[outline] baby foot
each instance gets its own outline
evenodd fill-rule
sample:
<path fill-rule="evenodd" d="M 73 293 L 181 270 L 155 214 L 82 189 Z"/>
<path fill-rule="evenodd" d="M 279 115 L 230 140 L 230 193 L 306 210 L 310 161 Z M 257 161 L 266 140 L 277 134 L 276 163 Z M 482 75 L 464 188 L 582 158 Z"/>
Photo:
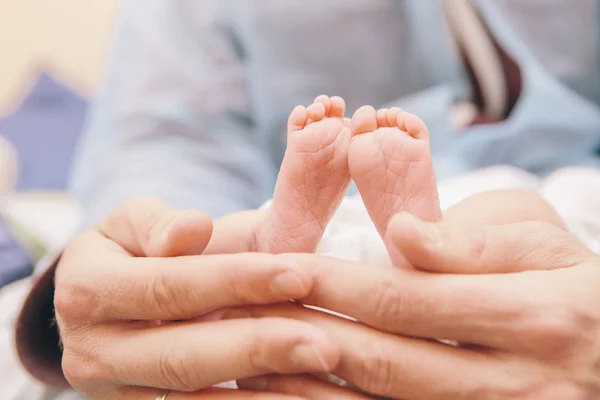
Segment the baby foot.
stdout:
<path fill-rule="evenodd" d="M 287 147 L 276 185 L 272 203 L 266 211 L 264 220 L 257 229 L 256 243 L 258 251 L 272 253 L 299 252 L 314 252 L 322 236 L 327 225 L 343 198 L 350 182 L 350 175 L 348 169 L 348 153 L 350 138 L 349 122 L 344 119 L 345 101 L 339 97 L 318 96 L 312 105 L 307 108 L 299 106 L 294 109 L 289 117 Z"/>
<path fill-rule="evenodd" d="M 371 218 L 380 234 L 384 238 L 388 223 L 392 216 L 401 211 L 408 212 L 426 221 L 436 221 L 441 219 L 441 213 L 436 182 L 433 169 L 429 145 L 429 134 L 426 126 L 421 119 L 398 108 L 384 109 L 376 111 L 369 105 L 358 109 L 352 120 L 351 132 L 352 136 L 349 152 L 349 169 Z"/>

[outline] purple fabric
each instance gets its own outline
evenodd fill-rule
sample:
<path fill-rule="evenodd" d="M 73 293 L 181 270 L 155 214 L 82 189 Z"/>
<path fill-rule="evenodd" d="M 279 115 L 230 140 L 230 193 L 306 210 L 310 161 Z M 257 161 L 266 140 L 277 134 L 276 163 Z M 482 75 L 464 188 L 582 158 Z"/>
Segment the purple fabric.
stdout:
<path fill-rule="evenodd" d="M 47 74 L 42 73 L 21 107 L 14 113 L 5 118 L 0 120 L 0 134 L 9 140 L 16 149 L 19 157 L 20 175 L 17 190 L 41 190 L 61 190 L 65 188 L 69 169 L 73 153 L 83 125 L 87 106 L 86 101 L 78 96 Z"/>
<path fill-rule="evenodd" d="M 0 220 L 0 287 L 1 287 L 28 276 L 33 272 L 33 262 L 27 251 L 17 242 L 11 233 L 5 221 Z"/>

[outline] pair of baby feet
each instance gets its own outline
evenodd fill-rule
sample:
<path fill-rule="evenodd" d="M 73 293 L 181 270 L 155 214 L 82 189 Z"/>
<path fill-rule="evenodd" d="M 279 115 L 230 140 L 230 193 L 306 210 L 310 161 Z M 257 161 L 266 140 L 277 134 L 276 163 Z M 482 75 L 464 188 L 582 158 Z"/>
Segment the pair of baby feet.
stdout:
<path fill-rule="evenodd" d="M 369 106 L 359 108 L 351 119 L 345 117 L 345 101 L 341 98 L 321 95 L 309 107 L 297 106 L 289 116 L 287 147 L 276 185 L 273 200 L 256 230 L 256 246 L 258 251 L 272 253 L 303 252 L 314 252 L 327 226 L 346 193 L 351 181 L 355 182 L 368 212 L 380 235 L 384 237 L 389 222 L 393 215 L 401 211 L 408 212 L 425 221 L 438 221 L 441 217 L 437 188 L 432 165 L 428 131 L 424 122 L 416 116 L 397 108 L 376 110 Z"/>

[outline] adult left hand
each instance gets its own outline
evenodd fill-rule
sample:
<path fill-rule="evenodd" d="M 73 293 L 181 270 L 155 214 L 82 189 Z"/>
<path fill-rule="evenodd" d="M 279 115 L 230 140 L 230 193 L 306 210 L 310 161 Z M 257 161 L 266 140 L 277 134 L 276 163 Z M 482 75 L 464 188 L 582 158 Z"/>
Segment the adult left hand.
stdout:
<path fill-rule="evenodd" d="M 416 270 L 404 270 L 374 266 L 366 269 L 364 264 L 321 258 L 311 255 L 284 255 L 313 270 L 317 283 L 303 303 L 338 312 L 355 318 L 359 323 L 294 304 L 245 308 L 252 317 L 278 316 L 308 321 L 324 329 L 342 345 L 342 360 L 334 374 L 368 393 L 404 400 L 439 399 L 600 399 L 600 259 L 567 233 L 552 225 L 540 222 L 469 228 L 444 223 L 428 224 L 402 213 L 391 222 L 388 235 Z M 281 391 L 283 377 L 273 376 L 240 382 L 242 388 Z M 452 347 L 435 339 L 446 339 L 462 344 Z"/>

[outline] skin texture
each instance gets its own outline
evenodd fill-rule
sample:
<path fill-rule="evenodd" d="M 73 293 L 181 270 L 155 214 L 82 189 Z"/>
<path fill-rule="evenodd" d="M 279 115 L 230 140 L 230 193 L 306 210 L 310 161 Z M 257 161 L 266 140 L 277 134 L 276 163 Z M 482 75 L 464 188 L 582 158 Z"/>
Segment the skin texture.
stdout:
<path fill-rule="evenodd" d="M 442 220 L 436 181 L 430 152 L 429 133 L 425 124 L 420 118 L 399 108 L 376 110 L 369 106 L 359 108 L 350 121 L 344 118 L 345 106 L 343 99 L 321 95 L 307 108 L 299 106 L 292 111 L 288 123 L 288 145 L 276 185 L 272 203 L 268 209 L 259 212 L 253 211 L 231 215 L 220 221 L 204 254 L 219 254 L 252 251 L 278 254 L 287 252 L 313 253 L 326 227 L 343 198 L 351 177 L 356 184 L 372 221 L 383 238 L 392 217 L 400 212 L 406 212 L 426 221 L 437 222 Z M 446 211 L 443 216 L 444 220 L 472 226 L 531 221 L 546 221 L 564 229 L 564 223 L 550 205 L 535 192 L 520 190 L 504 190 L 475 195 Z M 393 246 L 386 242 L 389 254 L 396 266 L 409 267 L 407 260 Z"/>
<path fill-rule="evenodd" d="M 343 198 L 350 183 L 350 174 L 348 168 L 348 154 L 350 142 L 350 132 L 348 121 L 344 121 L 345 103 L 341 98 L 322 95 L 316 98 L 313 104 L 308 107 L 298 106 L 292 112 L 289 118 L 287 147 L 274 192 L 273 202 L 256 228 L 256 251 L 276 254 L 290 252 L 314 252 L 328 224 Z"/>
<path fill-rule="evenodd" d="M 270 375 L 266 390 L 279 390 L 281 377 L 275 375 L 305 372 L 332 372 L 367 392 L 400 399 L 593 398 L 598 395 L 600 384 L 598 364 L 600 262 L 596 256 L 554 224 L 536 222 L 483 226 L 474 231 L 450 222 L 427 223 L 405 213 L 394 217 L 386 234 L 416 269 L 390 269 L 305 254 L 251 254 L 170 258 L 159 258 L 160 251 L 170 254 L 180 231 L 206 232 L 205 217 L 191 212 L 181 219 L 181 213 L 159 203 L 137 200 L 117 210 L 99 229 L 84 234 L 72 243 L 57 271 L 56 311 L 65 350 L 64 372 L 74 387 L 94 398 L 139 398 L 121 394 L 131 386 L 164 387 L 190 393 L 230 378 Z M 194 289 L 197 280 L 216 282 L 222 291 L 243 279 L 271 282 L 272 271 L 297 273 L 303 287 L 293 296 L 256 285 L 240 286 L 238 291 L 208 296 Z M 289 354 L 291 342 L 315 345 L 319 352 L 304 362 L 283 365 L 278 352 Z M 190 329 L 191 323 L 169 323 L 203 311 L 230 307 L 216 322 L 201 323 L 208 329 Z M 355 323 L 297 305 L 249 306 L 277 302 L 292 296 L 302 302 L 350 315 L 364 324 Z M 207 331 L 206 342 L 214 342 L 214 336 L 254 338 L 228 352 L 218 346 L 203 347 L 200 342 Z M 437 337 L 472 344 L 458 349 L 434 342 Z M 125 249 L 143 249 L 154 258 L 132 257 Z M 169 290 L 151 290 L 153 284 L 167 277 Z M 137 359 L 144 367 L 141 376 L 132 376 Z M 143 321 L 166 320 L 168 330 Z M 140 311 L 158 309 L 131 320 L 137 306 Z M 218 281 L 234 275 L 234 281 Z M 152 213 L 139 213 L 154 206 Z M 242 305 L 239 314 L 231 309 Z"/>
<path fill-rule="evenodd" d="M 252 316 L 262 318 L 275 316 L 299 319 L 322 327 L 342 345 L 342 360 L 332 373 L 365 391 L 387 397 L 412 400 L 431 399 L 595 399 L 600 393 L 599 347 L 600 321 L 598 289 L 600 285 L 600 259 L 563 231 L 550 223 L 534 222 L 484 226 L 478 231 L 465 230 L 464 226 L 447 223 L 427 223 L 407 214 L 401 214 L 393 219 L 388 230 L 389 240 L 400 248 L 415 270 L 371 268 L 365 273 L 364 267 L 349 262 L 343 266 L 331 264 L 302 304 L 315 305 L 357 318 L 360 324 L 304 308 L 296 304 L 245 308 Z M 469 345 L 454 347 L 436 342 L 435 338 L 443 338 Z"/>
<path fill-rule="evenodd" d="M 203 250 L 203 246 L 186 238 L 190 235 L 209 241 L 212 223 L 203 213 L 175 211 L 155 200 L 137 199 L 121 206 L 99 226 L 75 239 L 65 252 L 57 270 L 55 303 L 57 320 L 64 348 L 63 371 L 74 388 L 95 399 L 136 398 L 125 394 L 133 387 L 162 387 L 184 392 L 194 392 L 224 381 L 271 373 L 328 372 L 339 362 L 339 347 L 318 328 L 302 322 L 277 319 L 224 321 L 220 320 L 210 323 L 176 322 L 217 310 L 238 305 L 275 303 L 305 296 L 313 285 L 314 278 L 301 266 L 272 255 L 248 254 L 194 257 L 189 255 Z M 215 337 L 228 338 L 218 347 L 203 344 L 213 342 Z"/>
<path fill-rule="evenodd" d="M 429 133 L 423 121 L 414 115 L 397 108 L 376 110 L 369 106 L 365 106 L 356 111 L 352 119 L 352 141 L 348 161 L 352 177 L 355 182 L 371 218 L 381 235 L 385 233 L 390 219 L 400 211 L 408 212 L 428 221 L 438 221 L 442 218 L 429 146 Z"/>
<path fill-rule="evenodd" d="M 157 393 L 144 387 L 168 388 L 175 391 L 168 399 L 238 399 L 249 392 L 211 389 L 217 383 L 238 378 L 241 387 L 259 398 L 361 399 L 366 397 L 311 378 L 303 373 L 333 373 L 364 392 L 396 399 L 594 399 L 600 390 L 600 312 L 600 264 L 597 257 L 561 229 L 563 223 L 541 199 L 529 193 L 498 193 L 471 199 L 440 215 L 425 125 L 417 118 L 396 108 L 377 112 L 368 107 L 358 110 L 352 122 L 343 121 L 340 101 L 319 96 L 312 107 L 295 109 L 290 119 L 290 145 L 271 209 L 237 214 L 215 223 L 198 211 L 176 211 L 153 199 L 135 199 L 116 209 L 103 223 L 71 242 L 57 269 L 55 307 L 64 348 L 63 369 L 72 386 L 94 399 L 148 399 Z M 310 255 L 348 183 L 347 170 L 352 173 L 366 205 L 397 266 L 411 267 L 391 269 Z M 306 308 L 302 304 L 329 309 L 355 318 L 359 323 Z M 307 144 L 326 143 L 322 150 L 300 151 Z M 465 344 L 455 348 L 438 342 L 437 337 Z M 385 179 L 375 179 L 373 171 L 390 175 Z M 347 163 L 337 161 L 338 154 L 347 155 Z M 508 198 L 518 198 L 510 208 L 505 205 Z M 248 253 L 257 250 L 288 254 Z M 313 172 L 315 180 L 300 175 Z M 328 140 L 319 143 L 319 133 Z"/>
<path fill-rule="evenodd" d="M 352 177 L 360 193 L 371 218 L 382 236 L 392 216 L 401 211 L 409 212 L 428 221 L 438 221 L 442 217 L 430 154 L 429 133 L 424 122 L 414 115 L 397 108 L 376 110 L 369 106 L 361 107 L 348 122 L 345 118 L 345 104 L 343 98 L 321 95 L 307 108 L 299 106 L 292 111 L 288 123 L 288 144 L 275 189 L 272 204 L 256 222 L 251 250 L 276 254 L 290 252 L 314 252 L 328 224 L 343 198 Z M 397 266 L 407 264 L 391 247 L 390 254 Z M 210 253 L 220 252 L 209 248 Z"/>

